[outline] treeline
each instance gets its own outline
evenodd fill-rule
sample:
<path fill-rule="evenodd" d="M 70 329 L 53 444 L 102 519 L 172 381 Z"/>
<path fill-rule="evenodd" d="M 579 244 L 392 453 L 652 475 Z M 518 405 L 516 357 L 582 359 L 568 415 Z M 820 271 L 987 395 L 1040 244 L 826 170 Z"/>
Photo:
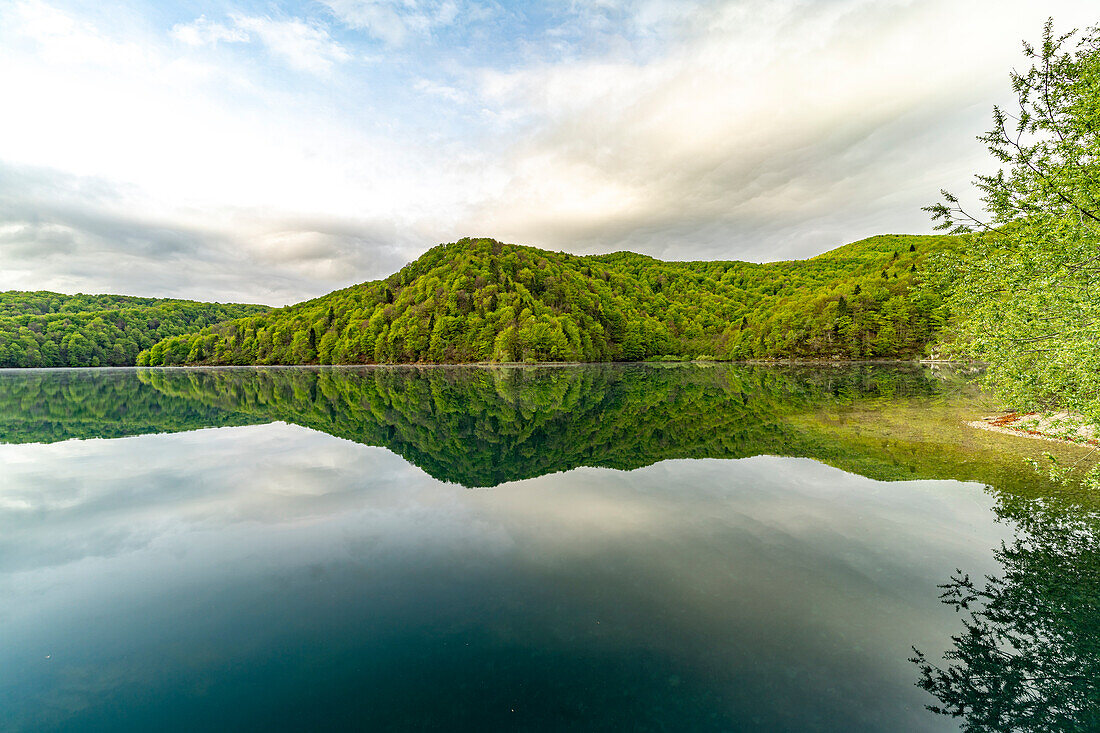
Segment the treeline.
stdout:
<path fill-rule="evenodd" d="M 161 341 L 139 356 L 138 364 L 265 364 L 438 363 L 549 361 L 631 361 L 661 358 L 710 358 L 723 359 L 908 357 L 918 355 L 943 327 L 948 314 L 939 295 L 919 286 L 922 266 L 929 255 L 958 245 L 959 238 L 946 236 L 879 236 L 839 248 L 809 260 L 761 264 L 738 262 L 665 262 L 629 252 L 582 257 L 482 239 L 467 239 L 436 247 L 389 278 L 353 286 L 294 306 L 225 323 Z"/>
<path fill-rule="evenodd" d="M 182 300 L 144 298 L 110 295 L 65 295 L 57 293 L 8 291 L 0 294 L 0 367 L 127 366 L 134 365 L 140 352 L 165 338 L 197 330 L 227 320 L 264 313 L 270 310 L 267 306 L 211 303 Z"/>

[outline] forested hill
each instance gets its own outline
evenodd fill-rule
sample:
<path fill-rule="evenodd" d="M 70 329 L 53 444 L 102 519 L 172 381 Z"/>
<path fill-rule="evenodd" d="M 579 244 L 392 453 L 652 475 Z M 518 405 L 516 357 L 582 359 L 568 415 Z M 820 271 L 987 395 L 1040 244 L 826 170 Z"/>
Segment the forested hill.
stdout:
<path fill-rule="evenodd" d="M 67 295 L 45 291 L 34 292 L 9 291 L 0 293 L 0 367 L 115 366 L 134 365 L 138 354 L 166 337 L 192 332 L 222 321 L 265 313 L 271 309 L 267 306 L 211 303 L 172 299 L 144 298 L 114 295 Z"/>
<path fill-rule="evenodd" d="M 139 356 L 139 364 L 455 363 L 489 361 L 601 361 L 707 357 L 723 359 L 909 357 L 919 355 L 945 322 L 946 311 L 939 296 L 918 287 L 922 267 L 929 254 L 958 244 L 954 237 L 887 235 L 856 242 L 808 260 L 761 264 L 740 262 L 666 262 L 627 252 L 596 256 L 577 256 L 483 239 L 466 239 L 434 248 L 390 277 L 346 288 L 311 301 L 164 340 Z"/>

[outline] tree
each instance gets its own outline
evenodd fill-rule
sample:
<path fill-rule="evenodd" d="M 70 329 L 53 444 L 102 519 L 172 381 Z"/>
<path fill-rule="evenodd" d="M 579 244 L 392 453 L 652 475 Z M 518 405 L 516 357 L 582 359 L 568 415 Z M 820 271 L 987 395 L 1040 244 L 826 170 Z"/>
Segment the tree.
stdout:
<path fill-rule="evenodd" d="M 1073 410 L 1095 425 L 1100 423 L 1100 301 L 1097 290 L 1100 273 L 1100 28 L 1057 35 L 1048 19 L 1040 46 L 1023 45 L 1031 68 L 1010 74 L 1017 105 L 1011 112 L 994 107 L 992 129 L 980 137 L 1001 167 L 995 174 L 975 176 L 987 216 L 966 212 L 956 196 L 944 191 L 944 201 L 927 208 L 940 228 L 971 236 L 967 256 L 938 259 L 936 283 L 951 289 L 950 305 L 957 318 L 962 353 L 988 362 L 987 384 L 1017 408 Z"/>

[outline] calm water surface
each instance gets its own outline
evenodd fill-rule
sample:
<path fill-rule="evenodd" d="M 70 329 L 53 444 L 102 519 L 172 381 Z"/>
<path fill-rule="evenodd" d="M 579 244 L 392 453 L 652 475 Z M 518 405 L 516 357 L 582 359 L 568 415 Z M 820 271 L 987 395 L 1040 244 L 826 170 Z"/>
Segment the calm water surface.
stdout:
<path fill-rule="evenodd" d="M 1047 485 L 1001 444 L 1029 443 L 960 428 L 961 415 L 980 409 L 960 379 L 914 368 L 775 369 L 687 365 L 509 369 L 451 368 L 2 371 L 0 384 L 0 730 L 739 730 L 842 731 L 957 730 L 967 721 L 1005 730 L 1096 730 L 1100 671 L 1100 523 L 1089 495 Z M 980 598 L 961 611 L 943 600 L 972 595 L 967 575 Z M 922 673 L 914 647 L 936 667 Z M 928 705 L 946 707 L 964 717 L 935 714 Z"/>

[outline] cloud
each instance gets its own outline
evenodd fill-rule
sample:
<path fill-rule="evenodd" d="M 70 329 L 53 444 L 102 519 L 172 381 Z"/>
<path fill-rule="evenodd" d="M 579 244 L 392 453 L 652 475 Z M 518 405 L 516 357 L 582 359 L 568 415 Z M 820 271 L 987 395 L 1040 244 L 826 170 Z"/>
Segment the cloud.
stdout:
<path fill-rule="evenodd" d="M 808 256 L 873 233 L 930 231 L 922 206 L 936 199 L 942 187 L 965 191 L 971 174 L 990 167 L 984 148 L 972 138 L 985 128 L 990 106 L 1011 96 L 1006 73 L 1020 59 L 1018 38 L 1034 38 L 1048 12 L 1064 27 L 1092 21 L 1090 8 L 1069 0 L 1038 8 L 1021 0 L 1007 10 L 989 0 L 959 6 L 943 0 L 778 0 L 766 4 L 737 0 L 607 0 L 505 9 L 462 2 L 330 0 L 295 17 L 240 13 L 154 28 L 154 16 L 71 11 L 28 0 L 0 15 L 0 97 L 12 113 L 0 115 L 0 288 L 107 290 L 283 304 L 387 274 L 436 243 L 474 233 L 580 253 L 631 249 L 666 258 L 776 259 Z"/>
<path fill-rule="evenodd" d="M 276 20 L 265 16 L 251 16 L 233 15 L 233 19 L 237 28 L 254 33 L 264 44 L 272 54 L 282 59 L 295 69 L 320 74 L 328 72 L 334 64 L 348 61 L 352 56 L 343 46 L 331 38 L 327 30 L 318 23 L 299 19 Z"/>
<path fill-rule="evenodd" d="M 273 56 L 279 58 L 292 68 L 316 74 L 327 74 L 335 64 L 350 60 L 351 55 L 343 46 L 332 38 L 327 29 L 318 23 L 297 18 L 276 19 L 266 16 L 230 15 L 231 25 L 211 21 L 202 16 L 188 24 L 177 24 L 169 31 L 173 37 L 190 46 L 216 45 L 220 42 L 247 43 L 255 36 Z"/>
<path fill-rule="evenodd" d="M 50 170 L 18 169 L 0 166 L 0 250 L 1 288 L 74 292 L 100 292 L 207 300 L 261 302 L 278 306 L 300 301 L 304 294 L 316 294 L 395 271 L 409 259 L 410 253 L 424 246 L 423 239 L 413 239 L 384 222 L 276 217 L 245 209 L 217 223 L 175 211 L 155 215 L 135 213 L 131 196 L 101 181 L 78 180 Z"/>
<path fill-rule="evenodd" d="M 470 95 L 458 88 L 427 79 L 419 79 L 413 84 L 416 90 L 425 94 L 440 97 L 456 104 L 467 104 L 470 100 Z"/>
<path fill-rule="evenodd" d="M 706 24 L 652 59 L 617 52 L 482 74 L 480 92 L 487 108 L 510 114 L 518 131 L 501 167 L 510 174 L 497 199 L 485 201 L 473 217 L 506 238 L 557 248 L 599 252 L 626 246 L 671 258 L 713 257 L 767 259 L 805 256 L 878 231 L 930 230 L 921 206 L 935 200 L 941 187 L 958 185 L 986 163 L 985 150 L 972 139 L 985 126 L 989 108 L 1008 94 L 1007 72 L 1018 55 L 1018 37 L 1034 36 L 1049 8 L 1013 16 L 990 14 L 988 3 L 951 11 L 959 17 L 945 28 L 946 4 L 852 0 L 815 3 L 788 0 L 765 5 L 733 2 L 704 7 Z M 604 3 L 616 12 L 637 11 L 640 3 Z M 615 27 L 621 32 L 637 25 L 624 21 Z"/>
<path fill-rule="evenodd" d="M 403 46 L 412 36 L 426 36 L 437 28 L 448 26 L 459 17 L 460 9 L 457 0 L 320 0 L 340 22 L 351 28 L 362 30 L 375 38 L 393 46 Z"/>
<path fill-rule="evenodd" d="M 233 43 L 240 42 L 247 42 L 250 38 L 246 31 L 238 27 L 229 27 L 221 23 L 208 20 L 205 16 L 201 16 L 197 19 L 188 24 L 176 24 L 171 30 L 171 35 L 185 44 L 192 46 L 215 45 L 221 41 Z"/>
<path fill-rule="evenodd" d="M 364 128 L 358 115 L 349 119 L 331 115 L 332 103 L 322 82 L 287 88 L 285 72 L 266 77 L 253 65 L 200 47 L 181 56 L 177 44 L 157 45 L 155 38 L 118 35 L 105 26 L 61 14 L 69 23 L 54 23 L 50 34 L 33 25 L 0 26 L 0 95 L 26 114 L 0 116 L 0 288 L 104 291 L 283 304 L 322 294 L 334 288 L 389 274 L 439 240 L 446 195 L 467 195 L 434 169 L 434 151 Z M 249 27 L 251 35 L 267 28 L 261 23 Z"/>

